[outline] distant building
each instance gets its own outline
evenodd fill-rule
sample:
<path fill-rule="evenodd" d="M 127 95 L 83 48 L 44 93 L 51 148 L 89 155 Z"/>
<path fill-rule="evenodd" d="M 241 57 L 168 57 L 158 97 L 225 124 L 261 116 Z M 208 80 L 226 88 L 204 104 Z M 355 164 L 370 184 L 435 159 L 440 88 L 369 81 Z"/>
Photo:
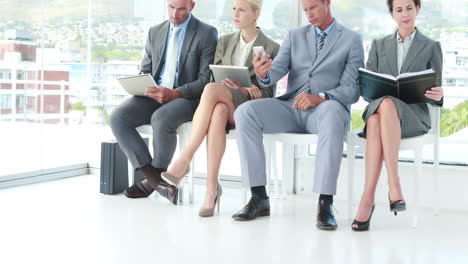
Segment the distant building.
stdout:
<path fill-rule="evenodd" d="M 12 58 L 5 58 L 6 55 L 15 56 L 21 55 L 19 59 L 26 62 L 36 62 L 36 52 L 37 44 L 28 41 L 20 40 L 0 40 L 0 61 L 8 60 L 12 60 Z M 9 53 L 13 53 L 17 52 L 20 54 L 6 54 Z"/>
<path fill-rule="evenodd" d="M 66 67 L 48 66 L 43 66 L 36 62 L 36 55 L 37 45 L 32 40 L 27 38 L 28 34 L 25 34 L 16 32 L 9 35 L 10 40 L 0 41 L 0 121 L 8 121 L 15 122 L 19 121 L 28 122 L 40 122 L 56 124 L 59 123 L 64 124 L 68 123 L 69 99 L 69 73 Z"/>

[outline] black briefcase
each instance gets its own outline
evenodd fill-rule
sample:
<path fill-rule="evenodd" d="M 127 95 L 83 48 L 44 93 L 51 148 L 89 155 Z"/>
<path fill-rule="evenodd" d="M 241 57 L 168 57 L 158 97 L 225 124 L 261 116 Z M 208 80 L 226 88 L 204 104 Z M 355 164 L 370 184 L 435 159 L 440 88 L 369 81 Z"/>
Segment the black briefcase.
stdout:
<path fill-rule="evenodd" d="M 121 149 L 118 143 L 112 140 L 112 141 L 101 142 L 101 157 L 100 180 L 100 193 L 107 194 L 111 195 L 120 193 L 124 191 L 129 186 L 128 177 L 128 160 L 126 156 Z M 141 171 L 134 172 L 134 182 L 140 181 L 143 177 Z M 148 138 L 144 138 L 145 143 L 148 145 Z"/>

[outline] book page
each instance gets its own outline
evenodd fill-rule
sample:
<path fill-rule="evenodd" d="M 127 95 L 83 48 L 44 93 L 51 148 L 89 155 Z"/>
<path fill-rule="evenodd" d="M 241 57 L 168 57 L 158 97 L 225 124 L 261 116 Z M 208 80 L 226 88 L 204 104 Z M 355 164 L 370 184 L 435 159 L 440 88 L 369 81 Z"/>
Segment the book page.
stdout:
<path fill-rule="evenodd" d="M 398 75 L 396 79 L 398 79 L 402 78 L 415 76 L 422 75 L 430 73 L 434 73 L 434 70 L 432 69 L 427 70 L 418 72 L 413 72 L 403 73 L 399 75 Z"/>
<path fill-rule="evenodd" d="M 378 73 L 368 70 L 364 68 L 359 68 L 359 71 L 366 72 L 373 75 L 382 77 L 388 79 L 396 81 L 398 79 L 393 76 L 389 74 Z"/>

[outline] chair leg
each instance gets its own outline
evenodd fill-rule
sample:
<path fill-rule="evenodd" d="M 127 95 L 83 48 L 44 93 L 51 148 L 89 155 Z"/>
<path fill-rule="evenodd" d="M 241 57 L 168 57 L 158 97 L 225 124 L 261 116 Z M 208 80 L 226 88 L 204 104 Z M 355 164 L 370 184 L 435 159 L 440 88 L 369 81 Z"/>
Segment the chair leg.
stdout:
<path fill-rule="evenodd" d="M 179 187 L 178 192 L 178 204 L 182 204 L 184 199 L 184 185 L 183 183 L 181 187 Z"/>
<path fill-rule="evenodd" d="M 133 185 L 134 183 L 134 169 L 130 161 L 128 161 L 128 181 L 129 187 Z"/>
<path fill-rule="evenodd" d="M 186 147 L 189 141 L 189 139 L 191 131 L 191 126 L 190 128 L 186 126 L 180 131 L 179 138 L 179 154 Z M 193 202 L 193 176 L 195 168 L 194 167 L 194 160 L 193 158 L 190 165 L 191 167 L 191 172 L 190 172 L 188 177 L 189 199 L 189 203 L 192 204 Z M 186 178 L 183 178 L 183 183 L 181 188 L 179 188 L 179 202 L 183 204 L 184 196 L 185 182 Z"/>
<path fill-rule="evenodd" d="M 271 187 L 272 191 L 273 189 L 272 187 L 274 186 L 275 182 L 278 182 L 278 162 L 274 162 L 272 161 L 277 161 L 277 144 L 276 142 L 272 142 L 270 148 L 270 157 L 271 161 L 270 165 L 270 169 L 272 180 L 270 189 Z M 276 189 L 274 191 L 278 192 L 278 189 Z M 277 195 L 278 195 L 278 193 L 274 193 Z"/>
<path fill-rule="evenodd" d="M 248 189 L 247 187 L 242 187 L 243 189 L 243 204 L 245 205 L 247 203 Z"/>
<path fill-rule="evenodd" d="M 271 196 L 272 194 L 272 188 L 271 188 L 273 180 L 272 178 L 271 169 L 272 160 L 271 153 L 271 149 L 272 149 L 270 145 L 273 144 L 267 139 L 265 139 L 264 144 L 265 149 L 266 167 L 267 183 L 267 187 L 268 195 Z"/>
<path fill-rule="evenodd" d="M 290 144 L 284 144 L 283 157 L 284 165 L 283 163 L 282 192 L 282 196 L 286 198 L 286 194 L 289 194 L 294 192 L 294 176 L 295 178 L 294 172 L 295 150 L 295 146 Z"/>
<path fill-rule="evenodd" d="M 354 181 L 355 159 L 355 147 L 353 142 L 348 142 L 347 150 L 348 154 L 347 156 L 348 182 L 348 211 L 347 215 L 349 220 L 353 219 L 352 216 L 354 197 L 353 198 L 354 185 Z"/>
<path fill-rule="evenodd" d="M 306 177 L 307 177 L 304 169 L 306 162 L 307 164 L 306 160 L 310 159 L 309 154 L 309 145 L 296 145 L 295 147 L 294 174 L 294 183 L 293 190 L 295 190 L 295 194 L 297 194 L 304 191 L 305 187 Z"/>
<path fill-rule="evenodd" d="M 434 145 L 433 153 L 434 159 L 434 172 L 433 170 L 434 178 L 434 200 L 433 204 L 434 208 L 434 215 L 439 215 L 440 205 L 439 188 L 440 184 L 439 173 L 439 144 L 438 139 L 436 139 L 437 141 Z"/>
<path fill-rule="evenodd" d="M 285 180 L 284 180 L 286 176 L 284 176 L 288 173 L 287 168 L 287 163 L 285 159 L 286 155 L 285 151 L 286 145 L 287 144 L 283 143 L 281 145 L 281 154 L 282 166 L 282 170 L 281 179 L 280 178 L 280 176 L 277 172 L 274 182 L 274 192 L 276 196 L 277 197 L 281 196 L 285 189 Z M 280 188 L 279 185 L 280 181 L 282 182 L 282 189 L 280 192 Z"/>
<path fill-rule="evenodd" d="M 276 197 L 280 197 L 285 189 L 285 182 L 284 182 L 286 171 L 285 166 L 286 163 L 284 159 L 285 155 L 284 151 L 286 144 L 282 143 L 281 146 L 281 164 L 282 168 L 281 179 L 277 169 L 274 173 L 273 180 L 274 189 L 274 193 Z M 276 150 L 276 144 L 274 150 L 273 154 L 275 159 L 277 159 L 278 152 Z M 279 188 L 280 181 L 282 186 L 282 190 L 280 192 L 280 186 Z M 277 164 L 275 164 L 276 169 L 277 168 Z"/>
<path fill-rule="evenodd" d="M 188 181 L 189 187 L 188 185 L 189 191 L 189 203 L 192 204 L 193 204 L 194 196 L 194 186 L 195 168 L 195 156 L 194 156 L 191 162 L 191 170 L 188 176 Z"/>
<path fill-rule="evenodd" d="M 415 164 L 417 173 L 414 177 L 414 181 L 413 183 L 414 187 L 414 191 L 413 193 L 414 197 L 413 214 L 413 220 L 412 227 L 415 228 L 417 227 L 418 217 L 420 208 L 419 199 L 419 180 L 422 175 L 422 148 L 420 145 L 415 151 Z"/>

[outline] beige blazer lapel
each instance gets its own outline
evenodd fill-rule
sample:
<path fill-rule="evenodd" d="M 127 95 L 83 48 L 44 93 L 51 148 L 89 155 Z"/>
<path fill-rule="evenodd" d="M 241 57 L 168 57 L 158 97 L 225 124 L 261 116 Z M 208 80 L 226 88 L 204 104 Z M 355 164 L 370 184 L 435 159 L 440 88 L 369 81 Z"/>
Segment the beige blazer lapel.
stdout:
<path fill-rule="evenodd" d="M 222 64 L 225 65 L 232 65 L 232 56 L 235 50 L 236 46 L 239 41 L 240 33 L 240 31 L 238 31 L 238 32 L 234 34 L 228 42 L 226 49 L 226 50 L 222 59 Z"/>

